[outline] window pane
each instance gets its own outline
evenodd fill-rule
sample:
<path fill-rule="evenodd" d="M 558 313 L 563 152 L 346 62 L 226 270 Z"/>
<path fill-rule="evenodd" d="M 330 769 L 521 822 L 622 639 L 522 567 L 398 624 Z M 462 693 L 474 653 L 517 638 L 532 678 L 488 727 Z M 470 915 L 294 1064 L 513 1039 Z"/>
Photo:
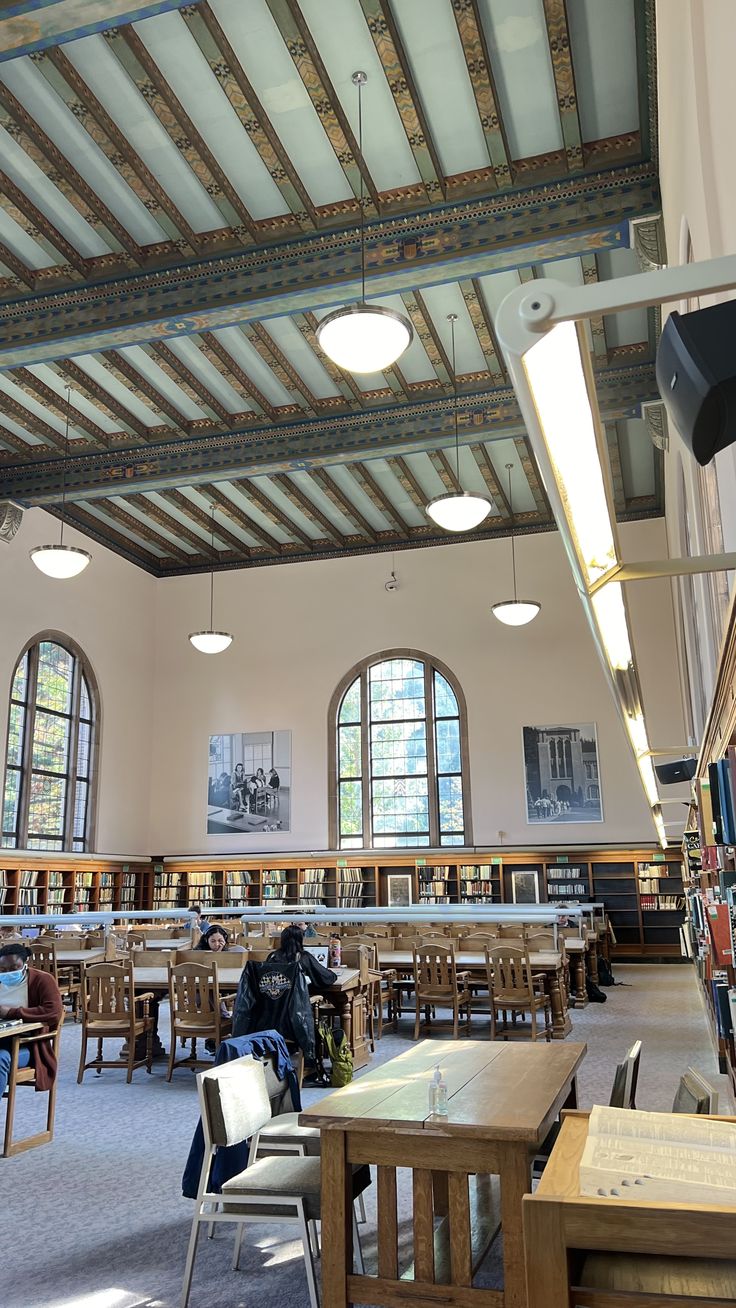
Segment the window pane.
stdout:
<path fill-rule="evenodd" d="M 26 709 L 18 704 L 11 704 L 9 715 L 7 761 L 9 765 L 20 766 L 22 762 L 23 740 L 23 731 L 25 723 Z"/>
<path fill-rule="evenodd" d="M 340 723 L 355 723 L 360 721 L 360 678 L 357 678 L 348 689 L 345 693 L 340 710 L 338 719 Z"/>
<path fill-rule="evenodd" d="M 60 838 L 46 837 L 29 837 L 27 844 L 27 849 L 42 850 L 63 850 L 63 840 Z M 23 911 L 32 911 L 27 904 Z"/>
<path fill-rule="evenodd" d="M 358 849 L 362 848 L 362 837 L 341 837 L 340 842 L 340 848 L 347 849 Z"/>
<path fill-rule="evenodd" d="M 435 717 L 459 717 L 459 710 L 456 697 L 447 681 L 439 672 L 435 671 L 434 676 L 435 702 Z"/>
<path fill-rule="evenodd" d="M 362 772 L 361 761 L 361 726 L 341 726 L 338 733 L 339 755 L 339 777 L 360 777 Z"/>
<path fill-rule="evenodd" d="M 77 780 L 75 790 L 75 799 L 73 833 L 74 839 L 83 841 L 86 833 L 87 810 L 89 787 L 85 781 Z"/>
<path fill-rule="evenodd" d="M 91 711 L 91 700 L 87 683 L 86 678 L 82 677 L 80 696 L 80 717 L 91 721 L 92 714 Z"/>
<path fill-rule="evenodd" d="M 27 697 L 28 679 L 28 666 L 29 654 L 27 652 L 20 661 L 15 672 L 11 692 L 11 699 L 13 699 L 25 702 Z"/>
<path fill-rule="evenodd" d="M 63 836 L 66 783 L 64 778 L 49 777 L 32 774 L 30 785 L 30 796 L 28 826 L 28 832 L 37 835 Z"/>
<path fill-rule="evenodd" d="M 373 776 L 400 776 L 408 774 L 427 774 L 426 723 L 407 723 L 402 722 L 371 726 L 371 770 Z"/>
<path fill-rule="evenodd" d="M 85 846 L 84 841 L 80 840 L 74 840 L 72 844 L 72 852 L 85 852 Z"/>
<path fill-rule="evenodd" d="M 10 768 L 7 769 L 3 809 L 2 830 L 7 833 L 16 832 L 19 794 L 20 790 L 20 771 Z"/>
<path fill-rule="evenodd" d="M 462 779 L 458 776 L 445 776 L 438 779 L 438 787 L 440 827 L 440 832 L 463 832 Z"/>
<path fill-rule="evenodd" d="M 441 833 L 440 842 L 441 846 L 452 845 L 464 845 L 464 834 L 445 834 Z"/>
<path fill-rule="evenodd" d="M 63 713 L 69 713 L 71 708 L 71 700 L 74 660 L 70 652 L 53 642 L 40 642 L 39 653 L 36 704 Z"/>
<path fill-rule="evenodd" d="M 375 833 L 427 833 L 429 826 L 428 795 L 427 777 L 416 777 L 376 779 L 372 784 L 373 825 Z"/>
<path fill-rule="evenodd" d="M 426 835 L 400 835 L 376 836 L 372 844 L 376 848 L 399 848 L 428 847 L 430 838 Z"/>
<path fill-rule="evenodd" d="M 460 740 L 459 723 L 458 719 L 446 719 L 437 721 L 436 727 L 437 773 L 456 772 L 461 772 Z"/>
<path fill-rule="evenodd" d="M 90 722 L 80 721 L 78 735 L 77 761 L 76 768 L 78 777 L 89 779 L 89 762 L 90 758 L 91 726 Z"/>
<path fill-rule="evenodd" d="M 424 698 L 424 666 L 420 661 L 405 659 L 394 659 L 375 665 L 370 670 L 370 704 L 371 720 L 400 720 L 424 718 L 426 714 Z"/>
<path fill-rule="evenodd" d="M 0 848 L 16 848 L 16 837 L 11 835 L 3 835 L 0 841 Z"/>
<path fill-rule="evenodd" d="M 37 708 L 33 732 L 32 761 L 33 768 L 60 773 L 65 773 L 67 769 L 70 720 L 49 713 Z"/>
<path fill-rule="evenodd" d="M 340 831 L 341 835 L 362 835 L 362 783 L 358 781 L 345 781 L 340 783 L 339 789 Z"/>

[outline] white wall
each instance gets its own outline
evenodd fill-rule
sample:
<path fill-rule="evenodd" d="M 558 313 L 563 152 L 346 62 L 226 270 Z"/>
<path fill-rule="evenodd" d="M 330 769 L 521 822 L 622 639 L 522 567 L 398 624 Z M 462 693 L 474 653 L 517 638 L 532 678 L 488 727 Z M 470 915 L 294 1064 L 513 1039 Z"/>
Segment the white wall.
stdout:
<path fill-rule="evenodd" d="M 474 843 L 504 844 L 652 841 L 654 834 L 630 752 L 597 660 L 557 533 L 522 538 L 517 551 L 520 590 L 542 601 L 542 613 L 529 628 L 505 628 L 492 617 L 489 604 L 508 595 L 510 578 L 509 540 L 404 552 L 396 556 L 399 591 L 387 594 L 383 584 L 390 570 L 390 555 L 233 571 L 216 578 L 216 623 L 233 632 L 236 641 L 224 655 L 206 658 L 191 649 L 186 634 L 202 625 L 207 583 L 204 577 L 168 579 L 157 584 L 156 669 L 152 730 L 151 851 L 161 853 L 326 849 L 328 841 L 327 782 L 328 704 L 339 679 L 360 659 L 387 648 L 408 647 L 432 654 L 447 664 L 462 685 L 468 704 Z M 293 730 L 292 830 L 283 836 L 205 836 L 209 733 L 278 729 Z M 601 824 L 529 827 L 525 820 L 521 730 L 524 725 L 597 722 L 605 822 Z M 682 738 L 670 594 L 667 582 L 646 582 L 630 588 L 635 638 L 642 668 L 644 698 L 652 743 L 679 743 Z M 665 549 L 663 522 L 658 520 L 623 526 L 622 541 L 627 560 L 661 557 Z"/>
<path fill-rule="evenodd" d="M 52 629 L 72 637 L 87 655 L 100 690 L 102 714 L 100 744 L 100 765 L 95 848 L 100 853 L 147 854 L 149 805 L 155 581 L 146 574 L 74 531 L 65 530 L 65 541 L 90 549 L 94 560 L 80 577 L 62 582 L 50 580 L 38 571 L 28 556 L 31 547 L 58 540 L 59 523 L 37 508 L 26 513 L 17 535 L 9 545 L 0 544 L 0 741 L 6 741 L 8 697 L 14 668 L 21 650 L 38 633 Z"/>

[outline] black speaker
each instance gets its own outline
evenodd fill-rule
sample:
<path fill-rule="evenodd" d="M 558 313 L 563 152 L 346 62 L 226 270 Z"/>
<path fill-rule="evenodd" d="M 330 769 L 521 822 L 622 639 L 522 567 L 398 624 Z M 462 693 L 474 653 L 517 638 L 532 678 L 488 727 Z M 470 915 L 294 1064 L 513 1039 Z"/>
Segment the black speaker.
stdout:
<path fill-rule="evenodd" d="M 661 785 L 669 785 L 692 780 L 695 775 L 697 764 L 697 758 L 685 758 L 675 762 L 655 764 L 654 769 Z"/>
<path fill-rule="evenodd" d="M 672 313 L 666 321 L 659 343 L 656 359 L 657 385 L 669 417 L 701 466 L 708 464 L 717 452 L 736 441 L 736 351 L 733 344 L 736 334 L 736 302 L 729 301 L 686 314 Z"/>

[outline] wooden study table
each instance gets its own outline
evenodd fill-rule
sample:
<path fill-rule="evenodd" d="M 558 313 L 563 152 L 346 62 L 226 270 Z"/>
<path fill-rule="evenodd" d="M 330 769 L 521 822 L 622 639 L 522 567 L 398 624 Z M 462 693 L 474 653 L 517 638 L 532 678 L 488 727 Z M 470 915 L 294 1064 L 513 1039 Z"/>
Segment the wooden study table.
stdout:
<path fill-rule="evenodd" d="M 406 1052 L 320 1100 L 300 1115 L 300 1123 L 321 1128 L 322 1189 L 331 1198 L 322 1213 L 322 1264 L 323 1308 L 345 1308 L 353 1303 L 395 1308 L 436 1308 L 441 1302 L 456 1308 L 526 1308 L 521 1199 L 531 1188 L 531 1161 L 563 1106 L 575 1107 L 577 1070 L 586 1052 L 585 1044 L 546 1045 L 434 1040 L 423 1040 Z M 353 1275 L 351 1166 L 356 1162 L 377 1167 L 377 1275 Z M 473 1287 L 473 1275 L 496 1231 L 496 1222 L 483 1203 L 483 1177 L 500 1177 L 500 1208 L 504 1249 L 504 1291 Z M 396 1168 L 412 1170 L 414 1279 L 401 1276 Z M 448 1086 L 449 1110 L 447 1118 L 431 1117 L 428 1111 L 428 1087 L 439 1062 Z"/>
<path fill-rule="evenodd" d="M 539 951 L 529 955 L 533 970 L 544 974 L 550 997 L 553 1029 L 551 1038 L 563 1041 L 573 1028 L 566 1003 L 566 991 L 563 974 L 563 962 L 561 953 L 556 951 Z M 378 962 L 381 970 L 394 969 L 405 976 L 413 973 L 413 957 L 410 951 L 397 951 L 381 950 L 379 939 Z M 456 968 L 485 977 L 485 955 L 478 953 L 460 953 L 455 954 Z"/>

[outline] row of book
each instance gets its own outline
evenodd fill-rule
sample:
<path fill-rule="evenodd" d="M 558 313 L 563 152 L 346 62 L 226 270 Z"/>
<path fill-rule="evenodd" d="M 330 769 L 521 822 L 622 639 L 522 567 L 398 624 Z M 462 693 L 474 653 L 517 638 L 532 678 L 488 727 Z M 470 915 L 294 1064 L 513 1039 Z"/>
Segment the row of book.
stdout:
<path fill-rule="evenodd" d="M 657 910 L 666 911 L 683 910 L 685 906 L 685 899 L 683 895 L 653 893 L 655 894 L 640 894 L 640 901 L 642 910 Z"/>
<path fill-rule="evenodd" d="M 327 871 L 323 868 L 311 868 L 304 871 L 305 879 L 303 883 L 299 885 L 298 894 L 301 901 L 312 903 L 322 903 L 324 895 L 324 884 Z"/>
<path fill-rule="evenodd" d="M 736 748 L 730 746 L 724 758 L 708 765 L 708 776 L 694 781 L 697 804 L 697 818 L 701 849 L 705 850 L 709 846 L 736 845 Z"/>
<path fill-rule="evenodd" d="M 570 881 L 563 883 L 547 883 L 547 889 L 548 899 L 575 899 L 587 898 L 589 894 L 589 889 L 587 883 Z"/>

